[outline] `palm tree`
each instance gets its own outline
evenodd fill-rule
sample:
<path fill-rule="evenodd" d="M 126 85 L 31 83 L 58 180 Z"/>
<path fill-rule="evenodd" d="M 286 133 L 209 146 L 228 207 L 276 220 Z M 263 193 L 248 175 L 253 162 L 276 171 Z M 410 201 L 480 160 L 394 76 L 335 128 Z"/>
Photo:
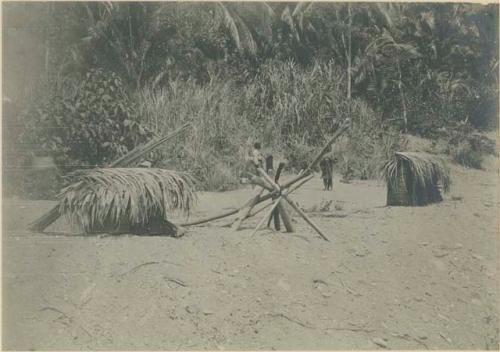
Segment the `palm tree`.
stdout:
<path fill-rule="evenodd" d="M 372 41 L 366 48 L 362 59 L 356 61 L 356 65 L 353 69 L 355 73 L 355 82 L 359 84 L 368 79 L 367 86 L 373 93 L 378 86 L 378 95 L 382 97 L 385 93 L 386 89 L 396 86 L 399 92 L 404 124 L 404 131 L 407 132 L 408 125 L 407 112 L 407 106 L 405 94 L 405 87 L 402 70 L 402 66 L 405 66 L 407 62 L 420 57 L 421 56 L 413 45 L 406 43 L 398 43 L 388 30 L 384 30 L 381 36 Z"/>

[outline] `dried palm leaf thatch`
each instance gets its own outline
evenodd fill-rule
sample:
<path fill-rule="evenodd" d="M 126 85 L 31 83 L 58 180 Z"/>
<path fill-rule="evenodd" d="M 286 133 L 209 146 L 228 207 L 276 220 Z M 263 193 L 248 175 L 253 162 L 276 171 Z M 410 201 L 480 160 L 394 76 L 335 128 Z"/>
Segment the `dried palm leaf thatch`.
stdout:
<path fill-rule="evenodd" d="M 193 189 L 193 180 L 189 175 L 164 169 L 144 168 L 104 168 L 102 169 L 80 170 L 73 173 L 68 176 L 74 183 L 63 189 L 59 196 L 59 211 L 80 225 L 85 232 L 90 233 L 102 232 L 119 233 L 130 232 L 128 233 L 170 232 L 175 231 L 175 226 L 166 220 L 169 212 L 178 211 L 186 213 L 191 209 L 196 198 Z"/>
<path fill-rule="evenodd" d="M 382 169 L 383 175 L 386 181 L 388 190 L 387 197 L 387 205 L 424 205 L 442 201 L 440 187 L 444 192 L 448 192 L 451 182 L 449 169 L 445 161 L 438 157 L 426 153 L 408 152 L 396 152 L 393 158 L 384 165 Z"/>

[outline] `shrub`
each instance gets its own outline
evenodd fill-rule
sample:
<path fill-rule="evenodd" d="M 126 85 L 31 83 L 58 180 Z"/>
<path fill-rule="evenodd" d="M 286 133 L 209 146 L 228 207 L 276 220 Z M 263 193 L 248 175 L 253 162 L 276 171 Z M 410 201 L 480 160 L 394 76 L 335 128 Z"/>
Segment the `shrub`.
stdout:
<path fill-rule="evenodd" d="M 192 81 L 175 80 L 162 89 L 145 88 L 136 96 L 138 108 L 143 122 L 162 135 L 188 121 L 192 123 L 193 129 L 173 143 L 163 147 L 158 166 L 192 172 L 204 190 L 230 189 L 237 186 L 240 173 L 244 168 L 245 158 L 255 140 L 261 141 L 265 151 L 271 151 L 274 155 L 283 154 L 288 161 L 288 166 L 296 172 L 309 163 L 340 122 L 350 116 L 354 116 L 351 132 L 335 145 L 334 156 L 340 161 L 338 165 L 345 176 L 352 169 L 352 177 L 367 178 L 375 177 L 380 166 L 398 146 L 398 134 L 390 129 L 380 126 L 381 118 L 363 102 L 353 99 L 350 104 L 345 98 L 339 74 L 333 65 L 317 65 L 310 69 L 304 69 L 291 63 L 264 66 L 258 77 L 250 84 L 243 86 L 216 77 L 204 86 Z"/>
<path fill-rule="evenodd" d="M 345 90 L 341 71 L 333 63 L 323 64 L 316 64 L 309 68 L 304 68 L 292 62 L 272 62 L 261 67 L 260 72 L 249 86 L 249 90 L 252 94 L 248 95 L 245 103 L 249 110 L 255 107 L 255 114 L 250 118 L 258 124 L 260 129 L 273 131 L 272 135 L 268 135 L 270 143 L 277 142 L 284 143 L 298 138 L 307 145 L 316 146 L 321 144 L 334 129 L 336 123 L 348 117 L 348 103 L 345 98 Z"/>
<path fill-rule="evenodd" d="M 287 166 L 296 172 L 298 172 L 306 167 L 313 159 L 317 152 L 317 148 L 306 143 L 302 140 L 298 138 L 291 138 L 289 142 L 287 143 L 285 151 L 285 157 L 288 162 Z"/>
<path fill-rule="evenodd" d="M 188 132 L 178 137 L 175 143 L 170 143 L 161 147 L 161 154 L 155 164 L 160 167 L 191 172 L 198 182 L 199 186 L 205 190 L 225 190 L 234 188 L 238 185 L 239 176 L 245 165 L 245 158 L 250 149 L 251 142 L 257 139 L 261 140 L 259 133 L 249 122 L 249 116 L 253 112 L 244 110 L 240 104 L 241 95 L 232 82 L 225 81 L 216 78 L 209 83 L 203 86 L 193 81 L 186 81 L 178 80 L 170 82 L 169 86 L 162 89 L 156 89 L 144 88 L 136 97 L 137 104 L 143 123 L 147 124 L 161 135 L 167 134 L 178 126 L 187 122 L 191 123 L 192 127 Z"/>
<path fill-rule="evenodd" d="M 454 161 L 463 166 L 470 167 L 477 169 L 481 168 L 483 158 L 481 152 L 477 150 L 472 146 L 470 142 L 466 141 L 464 142 L 460 142 L 455 146 L 451 147 L 451 155 Z"/>
<path fill-rule="evenodd" d="M 380 122 L 379 116 L 364 103 L 359 101 L 353 101 L 353 118 L 350 130 L 334 145 L 333 154 L 337 161 L 336 166 L 342 175 L 344 179 L 348 180 L 353 178 L 366 179 L 378 178 L 380 166 L 390 159 L 394 151 L 404 149 L 404 139 L 396 130 L 389 127 Z"/>
<path fill-rule="evenodd" d="M 53 95 L 46 103 L 30 111 L 25 118 L 26 122 L 24 137 L 33 148 L 32 153 L 36 156 L 53 156 L 57 165 L 64 173 L 75 169 L 103 165 L 132 149 L 137 145 L 151 138 L 152 133 L 137 121 L 137 115 L 133 105 L 123 87 L 120 79 L 115 74 L 105 72 L 101 70 L 91 70 L 77 87 L 74 94 L 70 96 Z"/>
<path fill-rule="evenodd" d="M 18 174 L 20 186 L 17 193 L 25 198 L 39 200 L 55 200 L 58 193 L 59 193 L 63 180 L 57 169 L 54 167 L 41 168 L 33 167 L 33 163 L 30 163 L 27 168 Z"/>

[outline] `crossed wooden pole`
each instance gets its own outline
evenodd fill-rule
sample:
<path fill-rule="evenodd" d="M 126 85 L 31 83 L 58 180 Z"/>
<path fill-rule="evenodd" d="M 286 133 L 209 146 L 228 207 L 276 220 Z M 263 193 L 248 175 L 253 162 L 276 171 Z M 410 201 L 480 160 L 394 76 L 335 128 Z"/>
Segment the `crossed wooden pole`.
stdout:
<path fill-rule="evenodd" d="M 313 160 L 305 169 L 292 179 L 286 182 L 281 186 L 274 180 L 261 168 L 257 168 L 258 175 L 252 175 L 249 182 L 261 187 L 258 193 L 246 202 L 242 207 L 211 217 L 188 222 L 178 225 L 183 226 L 190 226 L 205 223 L 237 214 L 236 218 L 230 225 L 233 230 L 238 230 L 244 220 L 257 214 L 269 207 L 271 207 L 258 224 L 254 232 L 258 231 L 267 220 L 277 211 L 283 220 L 287 232 L 293 232 L 293 228 L 290 217 L 284 205 L 285 203 L 291 206 L 324 240 L 330 241 L 313 221 L 289 198 L 290 194 L 299 188 L 313 177 L 313 170 L 322 158 L 328 151 L 330 146 L 337 140 L 348 127 L 348 121 L 338 128 L 335 133 Z M 274 201 L 256 211 L 251 212 L 257 205 L 269 199 Z M 266 189 L 268 194 L 263 194 Z"/>

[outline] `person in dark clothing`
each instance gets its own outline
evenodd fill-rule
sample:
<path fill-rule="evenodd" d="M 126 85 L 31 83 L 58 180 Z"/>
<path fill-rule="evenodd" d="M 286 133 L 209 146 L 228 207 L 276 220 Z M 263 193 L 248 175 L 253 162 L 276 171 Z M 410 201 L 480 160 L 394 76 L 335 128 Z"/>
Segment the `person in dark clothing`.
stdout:
<path fill-rule="evenodd" d="M 327 156 L 321 160 L 320 165 L 324 187 L 324 190 L 331 190 L 333 185 L 333 159 L 329 156 Z"/>

